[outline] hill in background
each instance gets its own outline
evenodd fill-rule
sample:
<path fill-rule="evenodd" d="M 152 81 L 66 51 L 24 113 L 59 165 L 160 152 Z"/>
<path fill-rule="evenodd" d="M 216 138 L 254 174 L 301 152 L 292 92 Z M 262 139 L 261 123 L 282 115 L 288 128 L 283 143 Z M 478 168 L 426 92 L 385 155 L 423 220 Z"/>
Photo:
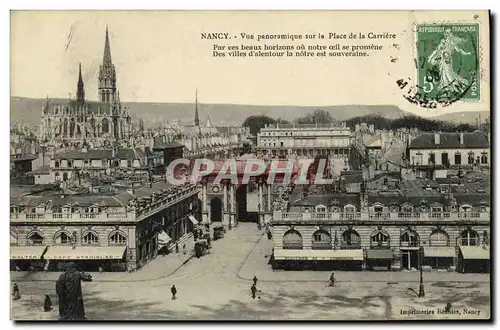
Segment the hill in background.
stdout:
<path fill-rule="evenodd" d="M 398 107 L 390 105 L 351 105 L 329 106 L 270 106 L 248 105 L 218 104 L 198 104 L 201 123 L 205 122 L 208 114 L 213 125 L 219 125 L 230 124 L 241 125 L 248 116 L 255 115 L 264 115 L 274 118 L 280 118 L 291 121 L 317 109 L 321 109 L 329 112 L 336 121 L 345 121 L 351 118 L 376 115 L 389 119 L 396 119 L 411 115 Z M 171 103 L 123 102 L 124 106 L 129 108 L 130 115 L 136 121 L 143 119 L 146 127 L 155 127 L 161 122 L 177 119 L 184 121 L 193 121 L 195 105 L 191 103 Z M 41 110 L 46 101 L 45 99 L 36 99 L 20 97 L 11 97 L 10 113 L 12 122 L 25 123 L 39 126 L 41 117 Z M 431 119 L 475 123 L 478 112 L 445 114 Z M 62 104 L 67 103 L 68 99 L 50 99 L 51 104 Z M 483 121 L 490 115 L 487 111 L 480 114 Z"/>

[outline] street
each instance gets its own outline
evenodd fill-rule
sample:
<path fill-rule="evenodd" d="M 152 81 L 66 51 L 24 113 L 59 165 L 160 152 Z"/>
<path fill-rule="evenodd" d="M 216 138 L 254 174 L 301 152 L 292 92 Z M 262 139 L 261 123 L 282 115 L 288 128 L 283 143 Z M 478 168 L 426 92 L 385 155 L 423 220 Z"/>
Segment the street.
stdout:
<path fill-rule="evenodd" d="M 268 242 L 252 223 L 241 223 L 236 229 L 229 231 L 223 239 L 214 242 L 211 253 L 199 259 L 193 258 L 171 275 L 155 280 L 131 282 L 92 282 L 82 283 L 87 318 L 93 320 L 215 320 L 300 319 L 331 320 L 340 319 L 363 320 L 445 318 L 489 318 L 489 279 L 488 275 L 453 274 L 464 281 L 447 282 L 445 275 L 424 274 L 424 278 L 431 277 L 426 283 L 426 298 L 417 298 L 413 290 L 418 291 L 418 273 L 390 272 L 357 272 L 357 277 L 351 272 L 335 272 L 339 283 L 334 287 L 328 287 L 328 274 L 324 272 L 272 272 L 264 256 Z M 12 318 L 20 320 L 46 319 L 57 320 L 57 300 L 54 281 L 19 282 L 22 300 L 12 301 Z M 448 301 L 462 314 L 450 315 L 405 315 L 406 310 L 443 309 Z M 259 279 L 257 286 L 260 291 L 258 299 L 252 300 L 250 288 L 254 273 Z M 50 312 L 43 312 L 43 302 L 45 294 L 50 294 L 54 309 Z M 175 284 L 178 292 L 176 301 L 171 299 L 170 287 Z M 480 314 L 465 315 L 463 311 L 464 307 L 476 311 Z"/>

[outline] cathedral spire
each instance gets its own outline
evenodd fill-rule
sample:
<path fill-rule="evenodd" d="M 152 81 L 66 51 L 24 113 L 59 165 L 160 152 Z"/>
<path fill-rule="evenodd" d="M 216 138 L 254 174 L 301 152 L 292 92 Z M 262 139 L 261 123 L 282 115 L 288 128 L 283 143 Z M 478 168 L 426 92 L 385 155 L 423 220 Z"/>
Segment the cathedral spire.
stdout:
<path fill-rule="evenodd" d="M 109 37 L 108 28 L 106 25 L 105 44 L 103 58 L 103 62 L 100 66 L 98 90 L 100 102 L 107 103 L 111 103 L 115 102 L 116 98 L 116 74 L 114 65 L 112 64 Z"/>
<path fill-rule="evenodd" d="M 79 104 L 83 104 L 85 100 L 84 84 L 83 81 L 81 69 L 81 62 L 79 65 L 79 74 L 77 86 L 77 101 Z"/>
<path fill-rule="evenodd" d="M 105 45 L 104 50 L 103 61 L 103 65 L 104 67 L 108 67 L 112 65 L 111 54 L 110 47 L 108 30 L 108 26 L 106 26 Z"/>
<path fill-rule="evenodd" d="M 197 94 L 197 90 L 196 89 L 195 100 L 195 114 L 194 125 L 197 127 L 199 127 L 200 123 L 199 119 L 198 106 Z"/>

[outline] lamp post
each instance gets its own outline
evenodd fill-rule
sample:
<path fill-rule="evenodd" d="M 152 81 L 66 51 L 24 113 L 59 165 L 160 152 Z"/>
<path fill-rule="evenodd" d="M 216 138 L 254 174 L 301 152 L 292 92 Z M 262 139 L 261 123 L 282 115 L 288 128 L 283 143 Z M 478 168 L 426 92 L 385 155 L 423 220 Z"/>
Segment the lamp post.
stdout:
<path fill-rule="evenodd" d="M 261 205 L 259 201 L 258 206 L 258 217 L 257 221 L 258 219 L 257 225 L 258 223 L 258 229 L 261 230 L 261 225 L 260 221 L 261 213 Z"/>
<path fill-rule="evenodd" d="M 232 227 L 232 223 L 231 218 L 233 213 L 232 211 L 232 207 L 231 203 L 228 204 L 229 212 L 229 222 L 228 227 L 231 231 Z"/>
<path fill-rule="evenodd" d="M 422 263 L 423 259 L 423 250 L 421 247 L 420 254 L 420 280 L 418 297 L 421 298 L 425 297 L 425 292 L 423 280 L 423 267 Z"/>

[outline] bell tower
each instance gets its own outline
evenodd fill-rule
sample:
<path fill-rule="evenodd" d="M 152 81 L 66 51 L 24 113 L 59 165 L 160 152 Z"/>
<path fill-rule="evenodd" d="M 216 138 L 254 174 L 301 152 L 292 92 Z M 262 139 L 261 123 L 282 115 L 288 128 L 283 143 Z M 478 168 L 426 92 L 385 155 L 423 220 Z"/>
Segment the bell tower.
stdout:
<path fill-rule="evenodd" d="M 105 103 L 111 103 L 115 102 L 116 98 L 116 77 L 115 68 L 112 63 L 110 47 L 108 29 L 106 26 L 105 43 L 104 49 L 103 62 L 100 66 L 99 75 L 99 85 L 98 89 L 99 101 Z"/>

